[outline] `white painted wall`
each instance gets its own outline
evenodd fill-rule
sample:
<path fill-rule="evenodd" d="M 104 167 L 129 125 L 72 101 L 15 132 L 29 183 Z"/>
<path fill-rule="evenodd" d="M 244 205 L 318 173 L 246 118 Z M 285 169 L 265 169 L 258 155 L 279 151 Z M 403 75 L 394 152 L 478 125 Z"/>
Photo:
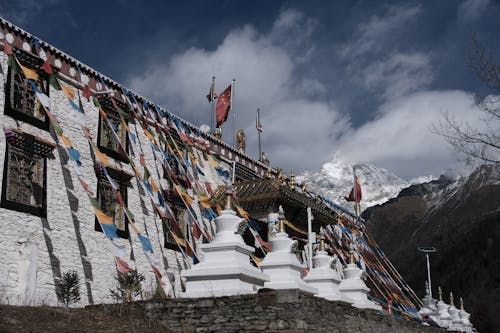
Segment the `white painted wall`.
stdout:
<path fill-rule="evenodd" d="M 116 272 L 113 255 L 108 247 L 108 242 L 103 233 L 94 231 L 95 216 L 86 195 L 74 173 L 73 168 L 68 165 L 62 165 L 60 153 L 54 150 L 55 159 L 47 159 L 47 220 L 28 214 L 0 208 L 0 302 L 14 304 L 58 304 L 55 289 L 55 277 L 69 270 L 76 270 L 81 278 L 81 301 L 76 305 L 81 306 L 89 303 L 112 302 L 109 290 L 117 285 L 114 279 Z M 163 248 L 163 234 L 161 221 L 155 214 L 147 196 L 141 195 L 136 180 L 132 178 L 133 188 L 128 188 L 128 206 L 136 218 L 137 226 L 146 231 L 151 241 L 154 253 L 161 263 L 162 273 L 169 271 L 176 276 L 176 292 L 180 291 L 179 268 L 182 258 L 179 252 Z M 81 153 L 82 171 L 85 179 L 92 190 L 96 192 L 97 182 L 88 144 L 82 133 L 74 111 L 62 92 L 55 90 L 51 87 L 50 94 L 51 110 L 59 120 L 64 131 Z M 131 232 L 131 240 L 119 240 L 127 245 L 128 252 L 136 260 L 128 260 L 129 264 L 135 267 L 147 277 L 143 288 L 148 289 L 157 284 L 139 242 Z M 5 98 L 4 94 L 5 84 L 0 84 L 0 123 L 2 128 L 15 128 L 54 142 L 49 133 L 25 123 L 19 122 L 4 114 Z M 142 147 L 147 166 L 156 180 L 162 178 L 155 170 L 162 170 L 159 162 L 154 161 L 150 145 L 142 130 L 137 126 L 138 141 L 143 143 Z M 81 99 L 88 119 L 88 127 L 97 142 L 98 111 L 91 102 Z M 5 136 L 2 129 L 0 136 L 0 185 L 2 181 L 6 144 Z M 214 173 L 208 162 L 205 162 L 206 181 L 210 181 L 214 188 L 222 183 Z M 5 75 L 0 74 L 0 82 L 5 83 L 7 71 L 7 57 L 1 52 L 0 61 Z M 129 164 L 112 161 L 115 166 L 132 172 Z M 72 187 L 67 187 L 62 172 L 71 174 Z M 136 164 L 139 165 L 139 154 L 141 148 L 138 144 L 132 147 L 136 153 Z M 84 262 L 88 262 L 91 267 L 86 279 L 84 272 Z M 78 200 L 75 211 L 71 211 L 70 200 Z M 141 200 L 146 208 L 143 213 Z"/>

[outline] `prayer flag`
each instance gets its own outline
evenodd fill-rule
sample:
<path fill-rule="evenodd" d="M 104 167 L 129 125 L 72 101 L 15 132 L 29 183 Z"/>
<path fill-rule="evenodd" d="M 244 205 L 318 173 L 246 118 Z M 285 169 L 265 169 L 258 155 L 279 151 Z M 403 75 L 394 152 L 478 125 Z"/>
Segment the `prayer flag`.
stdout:
<path fill-rule="evenodd" d="M 52 68 L 48 59 L 42 64 L 41 68 L 44 72 L 48 74 L 52 74 L 53 73 Z"/>
<path fill-rule="evenodd" d="M 140 234 L 137 234 L 139 238 L 143 248 L 145 251 L 152 252 L 152 246 L 150 241 L 149 238 L 146 237 L 139 233 Z"/>
<path fill-rule="evenodd" d="M 215 91 L 214 83 L 213 81 L 210 87 L 209 92 L 206 96 L 207 99 L 209 103 L 213 101 L 213 100 L 217 98 L 217 93 Z"/>
<path fill-rule="evenodd" d="M 220 127 L 227 119 L 229 112 L 231 109 L 231 103 L 232 85 L 230 85 L 219 95 L 216 106 L 216 111 L 217 127 Z"/>
<path fill-rule="evenodd" d="M 88 85 L 84 85 L 86 86 L 84 87 L 82 92 L 82 96 L 88 100 L 89 102 L 90 100 L 91 95 L 92 97 L 92 93 Z"/>
<path fill-rule="evenodd" d="M 64 86 L 64 85 L 61 87 L 64 93 L 68 99 L 73 100 L 75 98 L 76 94 L 74 89 L 68 86 Z"/>
<path fill-rule="evenodd" d="M 95 150 L 95 154 L 97 158 L 105 167 L 109 167 L 109 163 L 107 159 L 107 155 L 97 150 Z"/>
<path fill-rule="evenodd" d="M 21 68 L 26 79 L 30 79 L 36 81 L 38 80 L 38 74 L 33 70 L 22 65 L 20 65 Z"/>
<path fill-rule="evenodd" d="M 126 273 L 130 271 L 130 267 L 128 265 L 124 260 L 119 257 L 115 256 L 115 260 L 117 267 L 118 271 L 119 271 L 122 273 Z"/>
<path fill-rule="evenodd" d="M 355 178 L 356 194 L 356 199 L 354 196 L 354 185 L 350 192 L 349 197 L 344 197 L 347 201 L 351 202 L 356 201 L 356 202 L 360 202 L 362 198 L 362 193 L 361 188 L 358 177 Z"/>
<path fill-rule="evenodd" d="M 11 45 L 7 42 L 5 40 L 4 45 L 3 52 L 7 55 L 12 55 L 13 53 Z"/>

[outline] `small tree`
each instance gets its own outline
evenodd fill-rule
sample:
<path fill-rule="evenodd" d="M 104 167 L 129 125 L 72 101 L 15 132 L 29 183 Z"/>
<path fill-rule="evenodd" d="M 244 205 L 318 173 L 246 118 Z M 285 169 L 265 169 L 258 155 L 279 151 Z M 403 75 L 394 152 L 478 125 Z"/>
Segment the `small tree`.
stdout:
<path fill-rule="evenodd" d="M 141 282 L 145 279 L 144 275 L 140 273 L 135 269 L 127 272 L 126 273 L 118 272 L 115 278 L 118 282 L 118 286 L 116 290 L 110 290 L 111 294 L 115 299 L 120 300 L 124 302 L 133 302 L 136 296 L 140 295 L 142 291 L 142 287 Z"/>
<path fill-rule="evenodd" d="M 77 272 L 73 270 L 63 273 L 62 277 L 58 285 L 57 290 L 57 295 L 61 302 L 68 308 L 69 304 L 78 302 L 80 299 L 80 284 L 79 277 Z"/>
<path fill-rule="evenodd" d="M 479 111 L 477 116 L 481 124 L 480 128 L 471 125 L 454 117 L 451 113 L 444 113 L 442 119 L 437 126 L 434 127 L 434 131 L 445 138 L 456 150 L 464 154 L 468 159 L 477 160 L 485 162 L 500 162 L 500 99 L 499 95 L 500 91 L 500 67 L 492 54 L 473 36 L 473 53 L 469 58 L 469 64 L 478 79 L 484 83 L 492 93 L 484 97 L 476 96 L 476 103 Z"/>

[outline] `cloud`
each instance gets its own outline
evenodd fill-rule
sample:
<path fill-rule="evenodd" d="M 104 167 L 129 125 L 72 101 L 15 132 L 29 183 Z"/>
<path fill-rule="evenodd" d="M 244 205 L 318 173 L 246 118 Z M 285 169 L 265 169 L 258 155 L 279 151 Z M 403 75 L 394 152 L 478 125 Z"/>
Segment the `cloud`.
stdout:
<path fill-rule="evenodd" d="M 463 91 L 428 91 L 433 75 L 430 56 L 423 52 L 406 52 L 390 49 L 373 57 L 363 48 L 377 38 L 384 38 L 385 33 L 397 30 L 398 26 L 420 14 L 420 6 L 402 6 L 388 9 L 385 16 L 375 16 L 356 30 L 358 37 L 349 48 L 360 57 L 349 59 L 351 79 L 364 89 L 382 97 L 381 105 L 374 104 L 361 127 L 353 127 L 347 112 L 342 113 L 332 97 L 331 88 L 312 75 L 304 75 L 300 68 L 315 61 L 316 49 L 313 39 L 316 23 L 297 11 L 285 10 L 277 19 L 270 31 L 261 33 L 249 25 L 229 32 L 216 48 L 210 50 L 194 47 L 181 52 L 167 61 L 151 61 L 143 75 L 130 78 L 128 84 L 134 89 L 197 125 L 209 123 L 210 107 L 206 99 L 212 76 L 216 76 L 216 91 L 221 91 L 236 77 L 235 102 L 234 108 L 237 115 L 237 128 L 243 128 L 247 135 L 247 152 L 252 156 L 257 156 L 257 138 L 255 128 L 255 109 L 260 108 L 264 131 L 262 136 L 263 150 L 267 152 L 273 166 L 300 171 L 317 170 L 335 154 L 350 162 L 370 162 L 389 169 L 406 178 L 428 174 L 439 174 L 458 161 L 459 157 L 440 137 L 431 133 L 431 126 L 438 122 L 443 111 L 451 111 L 459 118 L 473 121 L 475 106 L 473 98 Z M 224 140 L 231 144 L 232 117 L 223 127 Z M 388 17 L 389 22 L 384 22 L 384 17 Z"/>
<path fill-rule="evenodd" d="M 370 162 L 397 172 L 401 177 L 411 177 L 428 174 L 439 175 L 451 165 L 457 164 L 462 157 L 451 149 L 449 145 L 438 135 L 433 133 L 432 127 L 437 124 L 444 112 L 449 112 L 457 118 L 468 122 L 474 126 L 481 126 L 478 116 L 478 110 L 475 104 L 473 96 L 462 91 L 424 91 L 397 98 L 380 106 L 378 118 L 344 135 L 339 142 L 340 149 L 336 154 L 351 162 Z"/>
<path fill-rule="evenodd" d="M 417 17 L 421 12 L 421 5 L 398 4 L 388 7 L 382 16 L 376 15 L 372 15 L 366 23 L 361 23 L 358 27 L 353 40 L 343 45 L 339 48 L 339 52 L 342 57 L 358 57 L 367 53 L 372 53 L 378 51 L 384 50 L 387 42 L 395 35 L 399 34 L 402 26 L 406 25 Z"/>
<path fill-rule="evenodd" d="M 473 21 L 479 18 L 485 11 L 489 4 L 489 0 L 465 0 L 459 5 L 458 10 L 458 20 L 465 22 L 469 21 Z"/>
<path fill-rule="evenodd" d="M 0 4 L 0 16 L 6 18 L 10 20 L 15 24 L 22 25 L 27 23 L 44 10 L 48 8 L 58 4 L 61 0 L 49 0 L 45 1 L 31 0 L 17 0 L 12 2 L 11 1 L 8 5 Z"/>
<path fill-rule="evenodd" d="M 375 91 L 382 90 L 382 96 L 387 100 L 401 96 L 421 89 L 428 85 L 433 80 L 433 75 L 430 66 L 430 59 L 426 54 L 415 52 L 417 53 L 394 53 L 389 55 L 386 59 L 374 61 L 365 67 L 359 70 L 359 75 L 360 83 L 370 90 Z"/>
<path fill-rule="evenodd" d="M 314 47 L 310 37 L 314 30 L 315 22 L 295 10 L 284 10 L 268 33 L 259 33 L 251 26 L 246 26 L 228 33 L 222 42 L 213 51 L 197 48 L 191 48 L 175 56 L 168 62 L 152 62 L 142 76 L 130 78 L 129 85 L 160 104 L 170 106 L 171 111 L 198 125 L 209 123 L 210 107 L 205 97 L 208 91 L 212 75 L 216 75 L 216 90 L 220 92 L 235 78 L 234 109 L 237 121 L 236 128 L 244 128 L 247 135 L 248 153 L 257 157 L 257 138 L 255 124 L 256 107 L 261 109 L 261 117 L 264 130 L 262 137 L 263 150 L 267 152 L 272 164 L 278 166 L 289 166 L 298 170 L 319 168 L 333 150 L 331 143 L 334 138 L 339 136 L 349 123 L 348 117 L 339 113 L 334 103 L 325 99 L 327 88 L 320 82 L 314 78 L 304 76 L 297 72 L 297 67 L 313 55 Z M 224 140 L 231 144 L 232 116 L 223 127 Z"/>

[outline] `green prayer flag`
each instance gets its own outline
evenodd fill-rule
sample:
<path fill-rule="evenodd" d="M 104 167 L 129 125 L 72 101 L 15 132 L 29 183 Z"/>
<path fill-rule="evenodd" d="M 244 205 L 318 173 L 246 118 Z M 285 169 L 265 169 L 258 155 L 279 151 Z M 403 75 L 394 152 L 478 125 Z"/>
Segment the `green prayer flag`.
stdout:
<path fill-rule="evenodd" d="M 148 169 L 146 168 L 148 167 L 144 167 L 144 171 L 143 180 L 148 181 L 149 177 L 150 177 L 150 173 Z"/>
<path fill-rule="evenodd" d="M 61 90 L 61 87 L 57 79 L 55 74 L 53 73 L 49 75 L 49 82 L 52 87 L 57 90 Z"/>
<path fill-rule="evenodd" d="M 8 61 L 8 65 L 11 69 L 13 73 L 17 72 L 19 68 L 18 67 L 17 63 L 13 55 L 9 55 Z"/>
<path fill-rule="evenodd" d="M 94 95 L 93 98 L 93 102 L 95 107 L 101 107 L 101 106 L 98 100 Z"/>
<path fill-rule="evenodd" d="M 101 208 L 100 202 L 94 197 L 93 197 L 89 195 L 90 196 L 88 196 L 92 206 L 95 208 L 100 210 Z"/>

